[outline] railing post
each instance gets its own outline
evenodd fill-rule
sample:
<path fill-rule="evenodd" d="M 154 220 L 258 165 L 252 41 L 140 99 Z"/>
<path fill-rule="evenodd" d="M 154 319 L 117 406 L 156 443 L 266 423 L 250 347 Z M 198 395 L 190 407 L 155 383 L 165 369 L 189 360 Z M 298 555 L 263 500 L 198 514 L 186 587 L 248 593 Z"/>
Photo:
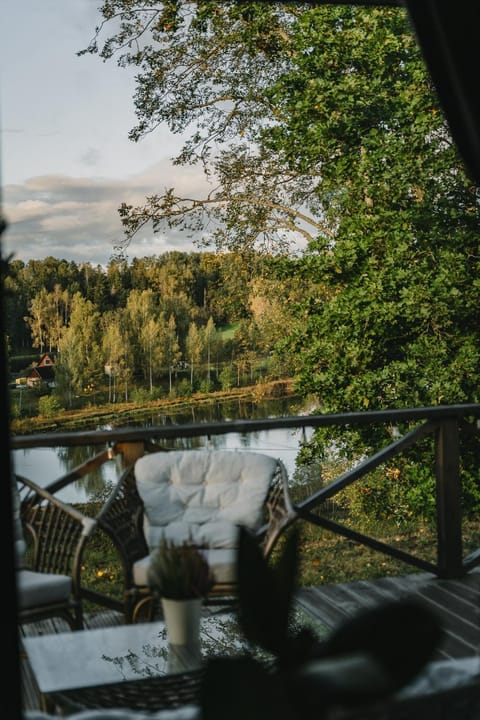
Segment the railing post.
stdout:
<path fill-rule="evenodd" d="M 463 567 L 461 493 L 459 462 L 459 447 L 458 426 L 456 418 L 446 418 L 440 425 L 436 433 L 436 480 L 438 561 L 439 573 L 441 577 L 450 578 L 461 577 L 466 573 Z"/>

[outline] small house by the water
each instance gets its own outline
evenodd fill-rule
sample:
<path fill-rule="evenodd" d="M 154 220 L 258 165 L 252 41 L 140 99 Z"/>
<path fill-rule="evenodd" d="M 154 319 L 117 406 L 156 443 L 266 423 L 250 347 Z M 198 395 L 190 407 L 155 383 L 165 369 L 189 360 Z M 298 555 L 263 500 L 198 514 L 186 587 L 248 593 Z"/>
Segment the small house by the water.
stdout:
<path fill-rule="evenodd" d="M 38 387 L 43 385 L 51 388 L 55 387 L 54 361 L 51 355 L 47 354 L 43 354 L 38 364 L 33 367 L 27 377 L 27 385 L 30 387 Z"/>

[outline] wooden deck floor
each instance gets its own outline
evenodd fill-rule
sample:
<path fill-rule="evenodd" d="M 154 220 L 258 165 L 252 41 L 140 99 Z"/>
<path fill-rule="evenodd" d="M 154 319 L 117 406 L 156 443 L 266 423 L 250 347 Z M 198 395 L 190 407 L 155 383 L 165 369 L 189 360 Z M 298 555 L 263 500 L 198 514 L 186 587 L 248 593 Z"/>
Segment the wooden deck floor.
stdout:
<path fill-rule="evenodd" d="M 480 655 L 480 567 L 461 580 L 444 580 L 427 573 L 417 573 L 399 577 L 389 577 L 368 581 L 358 581 L 328 586 L 321 586 L 301 589 L 299 596 L 300 604 L 310 613 L 332 629 L 360 611 L 385 602 L 410 597 L 420 602 L 435 612 L 439 618 L 445 632 L 445 638 L 437 653 L 436 659 L 456 658 Z"/>
<path fill-rule="evenodd" d="M 445 630 L 445 641 L 439 649 L 436 659 L 457 658 L 473 656 L 480 656 L 480 567 L 461 580 L 440 580 L 429 574 L 419 573 L 398 577 L 387 577 L 370 581 L 359 581 L 328 586 L 304 588 L 299 591 L 298 599 L 301 606 L 328 628 L 333 629 L 348 618 L 354 616 L 361 610 L 389 601 L 410 597 L 418 600 L 437 613 Z M 40 705 L 34 680 L 26 658 L 21 657 L 21 682 L 24 710 L 39 709 Z M 87 615 L 85 620 L 86 628 L 113 626 L 122 622 L 122 616 L 117 613 L 106 611 Z M 65 631 L 69 628 L 62 621 L 50 620 L 26 626 L 21 631 L 26 635 L 31 635 Z"/>

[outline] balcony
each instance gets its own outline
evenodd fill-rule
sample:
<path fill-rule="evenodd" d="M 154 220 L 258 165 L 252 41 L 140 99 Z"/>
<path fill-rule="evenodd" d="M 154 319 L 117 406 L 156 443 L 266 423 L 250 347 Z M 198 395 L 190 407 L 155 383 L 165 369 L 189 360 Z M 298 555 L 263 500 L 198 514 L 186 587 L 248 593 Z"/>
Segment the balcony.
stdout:
<path fill-rule="evenodd" d="M 404 597 L 414 597 L 438 613 L 446 631 L 445 639 L 435 658 L 439 660 L 464 658 L 477 655 L 480 647 L 480 627 L 478 621 L 480 602 L 480 545 L 465 552 L 462 525 L 462 439 L 479 433 L 480 404 L 469 404 L 327 415 L 309 415 L 250 421 L 246 420 L 226 422 L 64 433 L 60 432 L 11 437 L 11 449 L 43 447 L 68 447 L 90 445 L 98 447 L 99 451 L 85 463 L 49 485 L 49 489 L 57 491 L 74 479 L 81 478 L 120 454 L 124 465 L 128 465 L 153 445 L 174 439 L 251 432 L 279 428 L 349 427 L 384 424 L 397 428 L 406 428 L 404 432 L 397 432 L 391 443 L 371 453 L 360 462 L 295 504 L 296 522 L 314 525 L 403 563 L 409 571 L 399 576 L 299 588 L 298 604 L 326 628 L 333 629 L 362 610 L 383 602 Z M 337 494 L 354 483 L 359 483 L 373 471 L 429 438 L 434 449 L 436 525 L 436 557 L 428 560 L 345 525 L 333 518 L 328 509 Z M 121 622 L 112 605 L 112 611 L 88 616 L 87 627 Z M 23 691 L 31 706 L 36 706 L 27 671 L 24 667 Z M 50 631 L 62 630 L 51 621 Z M 34 627 L 27 632 L 34 633 L 39 629 Z"/>

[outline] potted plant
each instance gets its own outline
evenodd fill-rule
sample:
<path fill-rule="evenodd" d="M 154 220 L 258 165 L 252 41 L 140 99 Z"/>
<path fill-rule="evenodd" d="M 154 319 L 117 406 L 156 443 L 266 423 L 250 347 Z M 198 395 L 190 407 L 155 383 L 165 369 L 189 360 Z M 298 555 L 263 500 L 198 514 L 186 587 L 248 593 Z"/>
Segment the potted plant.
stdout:
<path fill-rule="evenodd" d="M 208 562 L 198 547 L 188 541 L 178 544 L 171 541 L 163 540 L 154 552 L 148 572 L 149 584 L 160 596 L 169 642 L 175 645 L 197 645 L 199 641 L 200 618 L 202 604 L 213 585 L 213 577 Z"/>

